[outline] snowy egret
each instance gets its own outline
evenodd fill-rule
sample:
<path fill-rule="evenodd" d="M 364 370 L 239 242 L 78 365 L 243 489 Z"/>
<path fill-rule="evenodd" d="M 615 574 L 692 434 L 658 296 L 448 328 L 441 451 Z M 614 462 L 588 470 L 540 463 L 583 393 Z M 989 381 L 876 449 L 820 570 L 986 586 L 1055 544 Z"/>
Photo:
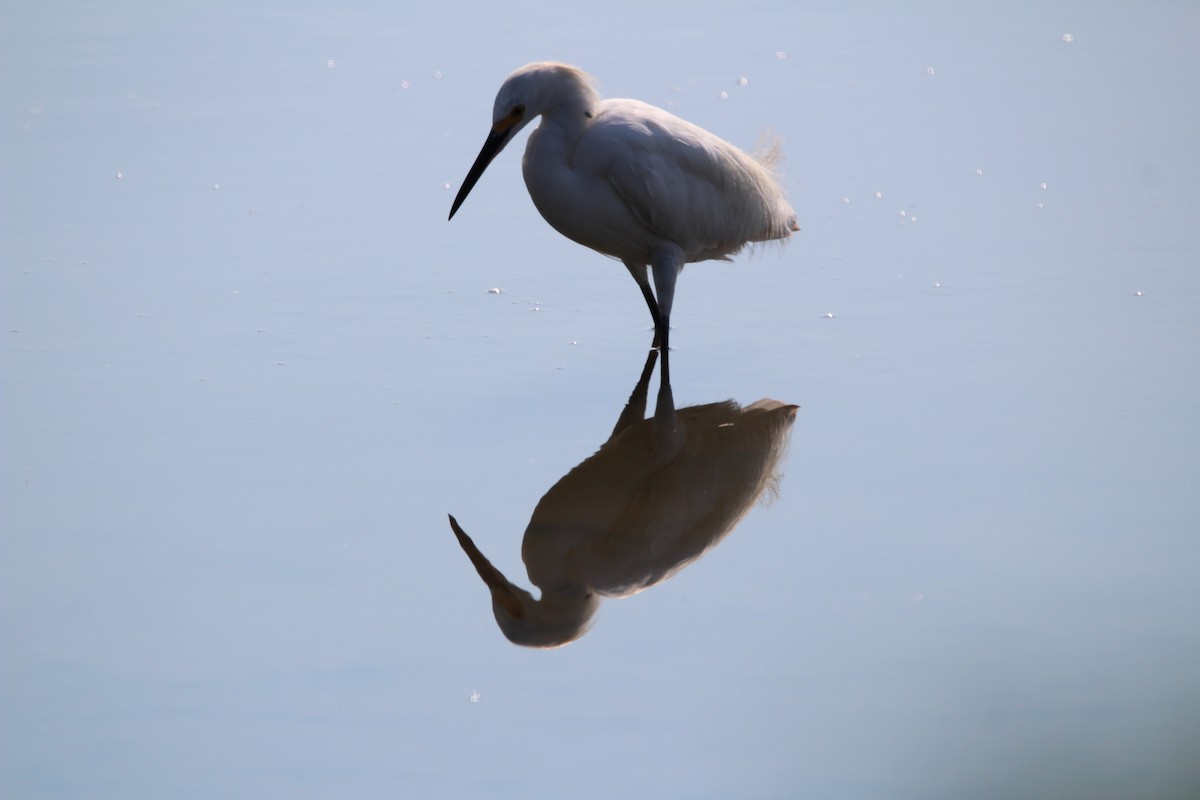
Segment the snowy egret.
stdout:
<path fill-rule="evenodd" d="M 523 538 L 522 555 L 530 581 L 542 591 L 539 599 L 506 579 L 483 555 L 452 515 L 449 522 L 458 540 L 491 593 L 494 616 L 503 633 L 513 643 L 535 647 L 555 647 L 574 641 L 586 631 L 602 596 L 622 597 L 637 593 L 673 575 L 720 542 L 763 494 L 774 486 L 797 406 L 764 399 L 744 408 L 730 400 L 674 411 L 666 371 L 663 375 L 654 417 L 644 420 L 647 387 L 658 351 L 651 349 L 643 373 L 608 442 L 559 481 L 539 500 Z"/>
<path fill-rule="evenodd" d="M 772 171 L 781 158 L 777 143 L 754 158 L 714 135 L 659 108 L 631 99 L 600 99 L 588 74 L 570 65 L 540 61 L 515 70 L 503 83 L 495 100 L 492 129 L 453 202 L 449 217 L 453 217 L 490 162 L 525 125 L 540 115 L 543 121 L 529 138 L 523 161 L 523 174 L 531 199 L 546 221 L 565 237 L 623 262 L 639 286 L 655 324 L 654 343 L 665 352 L 676 279 L 684 264 L 713 259 L 726 260 L 749 243 L 785 239 L 799 229 L 795 215 Z M 646 266 L 653 272 L 655 292 L 651 290 Z"/>

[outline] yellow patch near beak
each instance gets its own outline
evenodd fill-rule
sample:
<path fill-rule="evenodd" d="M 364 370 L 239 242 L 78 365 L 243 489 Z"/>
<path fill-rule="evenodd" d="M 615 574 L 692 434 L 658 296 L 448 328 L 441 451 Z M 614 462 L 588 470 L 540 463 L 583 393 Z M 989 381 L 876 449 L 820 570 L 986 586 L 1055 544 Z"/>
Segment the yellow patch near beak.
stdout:
<path fill-rule="evenodd" d="M 507 131 L 520 121 L 523 117 L 523 113 L 515 109 L 505 117 L 499 120 L 493 124 L 492 129 L 494 134 L 501 134 Z"/>

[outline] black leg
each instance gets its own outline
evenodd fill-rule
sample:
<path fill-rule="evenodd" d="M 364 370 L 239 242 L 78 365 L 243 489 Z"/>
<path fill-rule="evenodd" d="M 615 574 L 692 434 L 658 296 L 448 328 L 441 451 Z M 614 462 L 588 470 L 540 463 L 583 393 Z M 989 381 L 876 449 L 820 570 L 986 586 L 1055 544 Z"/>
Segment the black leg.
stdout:
<path fill-rule="evenodd" d="M 658 347 L 658 341 L 661 315 L 658 303 L 651 288 L 645 264 L 634 264 L 630 262 L 624 262 L 627 269 L 638 285 L 649 310 L 654 324 L 655 336 L 653 347 Z"/>
<path fill-rule="evenodd" d="M 655 335 L 651 346 L 662 351 L 664 359 L 664 363 L 669 348 L 668 344 L 669 334 L 669 322 L 665 320 L 660 322 L 656 322 L 655 331 Z"/>
<path fill-rule="evenodd" d="M 669 339 L 670 320 L 677 277 L 684 264 L 684 252 L 676 246 L 671 245 L 662 247 L 655 252 L 651 269 L 653 273 L 657 313 L 655 317 L 656 328 L 655 341 L 665 354 L 669 348 Z"/>

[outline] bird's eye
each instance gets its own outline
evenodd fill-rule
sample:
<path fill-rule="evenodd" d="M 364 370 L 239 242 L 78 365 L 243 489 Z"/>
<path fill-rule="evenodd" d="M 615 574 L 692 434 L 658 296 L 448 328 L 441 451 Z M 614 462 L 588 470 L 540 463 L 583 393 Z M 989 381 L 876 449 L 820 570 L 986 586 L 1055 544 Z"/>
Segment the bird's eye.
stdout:
<path fill-rule="evenodd" d="M 515 105 L 511 113 L 511 116 L 518 117 L 523 117 L 525 110 L 525 105 Z"/>

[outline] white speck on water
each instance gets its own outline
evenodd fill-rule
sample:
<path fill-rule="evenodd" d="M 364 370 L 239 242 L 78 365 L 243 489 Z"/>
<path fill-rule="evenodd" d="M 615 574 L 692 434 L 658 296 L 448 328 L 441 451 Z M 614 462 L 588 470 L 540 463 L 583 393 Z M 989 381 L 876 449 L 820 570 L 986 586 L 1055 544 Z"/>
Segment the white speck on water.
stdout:
<path fill-rule="evenodd" d="M 1143 296 L 1143 292 L 1139 290 L 1134 292 L 1134 296 L 1138 297 L 1142 297 Z"/>
<path fill-rule="evenodd" d="M 849 197 L 845 195 L 842 199 L 842 203 L 844 204 L 848 204 L 851 202 Z"/>
<path fill-rule="evenodd" d="M 572 346 L 576 346 L 579 344 L 578 340 L 572 340 L 568 343 Z"/>
<path fill-rule="evenodd" d="M 1072 34 L 1066 33 L 1062 35 L 1061 40 L 1065 43 L 1070 44 L 1074 42 L 1074 38 Z"/>
<path fill-rule="evenodd" d="M 918 218 L 914 215 L 909 217 L 909 222 L 912 223 L 916 223 Z"/>
<path fill-rule="evenodd" d="M 1037 208 L 1041 209 L 1045 207 L 1045 205 L 1043 201 L 1038 201 L 1036 205 L 1038 207 Z"/>
<path fill-rule="evenodd" d="M 1039 186 L 1041 190 L 1046 190 L 1047 188 L 1047 183 L 1045 182 L 1041 182 Z"/>
<path fill-rule="evenodd" d="M 432 74 L 432 76 L 435 80 L 439 80 L 443 77 L 443 73 L 439 70 L 435 70 Z"/>
<path fill-rule="evenodd" d="M 935 69 L 931 66 L 926 68 L 926 75 L 931 76 L 935 75 Z"/>
<path fill-rule="evenodd" d="M 495 294 L 497 295 L 502 293 L 502 288 L 494 287 L 487 290 L 487 293 L 491 294 Z"/>
<path fill-rule="evenodd" d="M 774 54 L 774 58 L 777 60 L 784 60 L 788 57 L 785 51 L 776 51 Z"/>
<path fill-rule="evenodd" d="M 723 101 L 728 99 L 729 96 L 727 92 L 723 91 L 721 91 L 719 97 L 719 99 Z"/>
<path fill-rule="evenodd" d="M 983 171 L 980 167 L 975 170 L 975 175 L 981 176 L 983 175 Z"/>
<path fill-rule="evenodd" d="M 877 199 L 882 199 L 883 195 L 881 194 L 883 193 L 878 191 L 874 193 L 874 198 Z"/>
<path fill-rule="evenodd" d="M 325 62 L 325 66 L 329 69 L 333 69 L 336 65 L 335 60 L 331 58 Z"/>
<path fill-rule="evenodd" d="M 445 190 L 449 190 L 451 187 L 451 183 L 447 182 L 444 182 L 442 188 Z"/>
<path fill-rule="evenodd" d="M 918 593 L 912 596 L 912 600 L 915 602 L 919 602 L 924 601 L 925 597 L 923 593 Z"/>
<path fill-rule="evenodd" d="M 407 90 L 410 86 L 410 82 L 407 80 L 402 80 L 399 87 L 403 90 Z"/>
<path fill-rule="evenodd" d="M 903 217 L 907 215 L 906 211 L 902 209 L 902 210 L 899 211 L 899 216 Z"/>
<path fill-rule="evenodd" d="M 821 316 L 823 317 L 821 318 L 827 319 L 831 319 L 835 318 L 835 314 L 832 312 L 827 312 Z"/>
<path fill-rule="evenodd" d="M 933 285 L 934 288 L 941 288 L 942 286 L 943 285 L 939 282 L 935 282 Z"/>
<path fill-rule="evenodd" d="M 213 190 L 218 190 L 220 189 L 220 185 L 219 183 L 215 183 L 211 186 Z"/>
<path fill-rule="evenodd" d="M 480 701 L 481 695 L 478 691 L 472 691 L 469 697 L 469 702 L 476 704 Z"/>
<path fill-rule="evenodd" d="M 124 175 L 121 171 L 117 171 L 115 175 L 115 178 L 119 180 L 123 180 L 124 179 Z"/>
<path fill-rule="evenodd" d="M 740 86 L 747 86 L 749 82 L 747 78 L 743 76 L 738 78 L 737 84 Z"/>

